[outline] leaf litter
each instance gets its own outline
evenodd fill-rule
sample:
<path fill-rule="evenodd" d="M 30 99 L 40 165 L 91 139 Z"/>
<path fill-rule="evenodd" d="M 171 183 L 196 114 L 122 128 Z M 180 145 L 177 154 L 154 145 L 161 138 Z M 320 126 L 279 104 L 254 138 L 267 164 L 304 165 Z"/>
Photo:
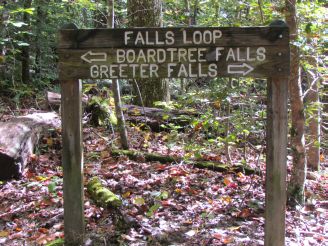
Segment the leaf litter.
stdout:
<path fill-rule="evenodd" d="M 110 154 L 111 147 L 100 136 L 106 134 L 103 130 L 86 128 L 84 132 L 85 164 L 85 182 L 93 176 L 98 176 L 110 190 L 121 197 L 124 205 L 120 208 L 126 226 L 120 227 L 114 221 L 113 211 L 96 206 L 87 193 L 85 198 L 86 242 L 90 245 L 264 245 L 264 216 L 265 202 L 264 183 L 265 177 L 264 160 L 257 161 L 257 153 L 250 150 L 246 162 L 253 166 L 260 165 L 263 175 L 245 175 L 241 173 L 222 173 L 209 170 L 196 168 L 183 162 L 173 163 L 146 162 L 143 160 L 133 161 L 124 156 L 112 158 Z M 47 136 L 37 156 L 34 156 L 22 179 L 5 182 L 0 185 L 0 245 L 45 245 L 50 242 L 63 237 L 63 211 L 62 172 L 58 142 L 60 138 L 59 132 L 55 139 L 50 140 Z M 294 210 L 287 210 L 286 225 L 286 245 L 323 245 L 327 243 L 328 175 L 323 170 L 318 180 L 307 180 L 307 205 Z M 145 151 L 182 157 L 186 154 L 181 146 L 176 145 L 171 148 L 166 144 L 169 138 L 166 133 L 147 133 L 145 138 L 145 132 L 129 130 L 132 148 Z M 224 156 L 218 157 L 216 153 L 206 155 L 207 159 L 224 161 Z M 237 153 L 233 158 L 233 162 L 241 162 L 242 156 Z M 97 134 L 91 133 L 98 130 Z"/>

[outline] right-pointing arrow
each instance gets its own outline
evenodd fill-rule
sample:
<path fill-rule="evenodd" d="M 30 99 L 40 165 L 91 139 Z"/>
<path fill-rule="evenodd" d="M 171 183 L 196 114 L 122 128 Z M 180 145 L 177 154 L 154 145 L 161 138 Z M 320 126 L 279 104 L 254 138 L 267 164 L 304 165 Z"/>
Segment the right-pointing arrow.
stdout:
<path fill-rule="evenodd" d="M 251 66 L 245 63 L 244 63 L 240 65 L 228 65 L 228 74 L 242 74 L 244 76 L 248 74 L 254 70 L 255 69 Z"/>

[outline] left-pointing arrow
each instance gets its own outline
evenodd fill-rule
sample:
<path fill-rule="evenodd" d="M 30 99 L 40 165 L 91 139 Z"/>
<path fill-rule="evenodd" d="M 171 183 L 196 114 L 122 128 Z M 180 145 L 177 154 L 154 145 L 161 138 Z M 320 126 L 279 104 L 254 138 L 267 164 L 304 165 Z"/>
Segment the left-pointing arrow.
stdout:
<path fill-rule="evenodd" d="M 103 62 L 107 61 L 107 53 L 103 52 L 96 52 L 88 51 L 88 52 L 82 55 L 81 58 L 83 60 L 88 63 L 97 62 Z"/>

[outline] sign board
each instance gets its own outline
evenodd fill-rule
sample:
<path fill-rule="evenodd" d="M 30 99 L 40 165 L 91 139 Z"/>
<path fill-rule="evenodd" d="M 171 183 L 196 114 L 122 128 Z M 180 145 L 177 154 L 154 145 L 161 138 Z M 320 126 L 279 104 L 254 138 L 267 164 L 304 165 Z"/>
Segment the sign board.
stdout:
<path fill-rule="evenodd" d="M 59 59 L 59 75 L 61 79 L 114 79 L 119 78 L 123 79 L 134 78 L 178 78 L 221 77 L 225 76 L 238 77 L 271 77 L 272 75 L 284 77 L 289 74 L 289 38 L 288 27 L 274 27 L 222 28 L 145 28 L 123 29 L 90 29 L 60 30 Z"/>
<path fill-rule="evenodd" d="M 82 127 L 82 106 L 81 102 L 82 84 L 80 79 L 179 78 L 220 77 L 224 76 L 233 77 L 268 77 L 267 110 L 266 182 L 265 239 L 265 245 L 272 245 L 283 246 L 285 242 L 285 229 L 287 141 L 287 102 L 289 67 L 289 30 L 283 22 L 279 21 L 268 27 L 195 28 L 144 28 L 122 29 L 60 29 L 58 50 L 59 56 L 59 78 L 61 83 L 62 95 L 61 99 L 63 151 L 62 157 L 64 178 L 64 214 L 65 244 L 79 245 L 83 244 L 84 232 L 84 206 Z"/>

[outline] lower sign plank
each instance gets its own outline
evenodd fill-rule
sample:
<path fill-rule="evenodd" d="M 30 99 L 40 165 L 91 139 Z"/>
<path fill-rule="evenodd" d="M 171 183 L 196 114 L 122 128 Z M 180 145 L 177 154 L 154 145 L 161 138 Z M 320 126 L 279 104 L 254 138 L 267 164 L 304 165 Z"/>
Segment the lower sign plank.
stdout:
<path fill-rule="evenodd" d="M 289 53 L 288 47 L 273 46 L 257 47 L 218 47 L 158 48 L 132 49 L 94 49 L 90 50 L 80 49 L 69 50 L 65 49 L 59 49 L 59 71 L 61 79 L 113 79 L 120 78 L 124 79 L 131 78 L 185 78 L 229 76 L 234 77 L 250 76 L 255 77 L 269 77 L 273 75 L 282 77 L 288 75 Z"/>

